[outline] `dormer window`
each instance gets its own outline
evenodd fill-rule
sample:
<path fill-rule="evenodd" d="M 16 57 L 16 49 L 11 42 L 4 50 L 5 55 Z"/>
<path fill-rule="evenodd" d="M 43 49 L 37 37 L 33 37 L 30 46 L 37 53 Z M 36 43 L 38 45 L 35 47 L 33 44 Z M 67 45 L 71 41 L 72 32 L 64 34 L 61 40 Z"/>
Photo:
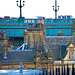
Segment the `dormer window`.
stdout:
<path fill-rule="evenodd" d="M 75 60 L 75 46 L 73 42 L 72 44 L 71 40 L 68 46 L 67 44 L 66 52 L 67 50 L 67 54 L 65 58 L 63 59 L 66 60 Z"/>

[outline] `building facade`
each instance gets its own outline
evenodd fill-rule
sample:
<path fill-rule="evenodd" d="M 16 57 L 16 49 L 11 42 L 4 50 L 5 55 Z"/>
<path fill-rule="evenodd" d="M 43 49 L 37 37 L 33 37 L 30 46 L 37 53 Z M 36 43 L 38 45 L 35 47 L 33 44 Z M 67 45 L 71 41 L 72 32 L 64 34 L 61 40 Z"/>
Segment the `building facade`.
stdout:
<path fill-rule="evenodd" d="M 14 43 L 12 43 L 16 46 L 22 45 L 24 42 L 23 43 L 24 38 L 24 34 L 23 36 L 25 29 L 29 28 L 29 24 L 32 24 L 37 25 L 35 24 L 39 22 L 37 21 L 43 21 L 44 23 L 45 25 L 46 23 L 46 36 L 57 36 L 60 30 L 62 32 L 63 36 L 71 36 L 72 34 L 71 29 L 72 25 L 75 20 L 75 19 L 69 18 L 62 19 L 64 18 L 58 19 L 60 18 L 56 19 L 52 19 L 48 18 L 49 19 L 45 18 L 43 18 L 37 19 L 39 18 L 33 19 L 24 19 L 24 22 L 22 23 L 18 23 L 18 18 L 12 17 L 14 18 L 11 18 L 7 17 L 9 18 L 3 17 L 5 18 L 0 18 L 0 32 L 3 31 L 7 32 L 6 33 L 6 37 L 11 38 L 9 39 L 13 39 Z"/>

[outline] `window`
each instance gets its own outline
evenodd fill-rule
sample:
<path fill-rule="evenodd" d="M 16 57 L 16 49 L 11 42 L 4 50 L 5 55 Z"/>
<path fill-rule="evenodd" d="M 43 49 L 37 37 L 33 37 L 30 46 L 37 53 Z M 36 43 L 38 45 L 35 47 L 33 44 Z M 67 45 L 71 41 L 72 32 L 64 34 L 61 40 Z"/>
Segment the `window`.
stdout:
<path fill-rule="evenodd" d="M 31 20 L 28 20 L 28 23 L 31 23 Z"/>
<path fill-rule="evenodd" d="M 27 23 L 27 20 L 24 20 L 24 23 Z"/>
<path fill-rule="evenodd" d="M 72 51 L 70 51 L 69 54 L 69 59 L 72 60 L 73 60 L 73 56 L 74 52 Z"/>
<path fill-rule="evenodd" d="M 35 23 L 35 20 L 32 20 L 32 23 Z"/>

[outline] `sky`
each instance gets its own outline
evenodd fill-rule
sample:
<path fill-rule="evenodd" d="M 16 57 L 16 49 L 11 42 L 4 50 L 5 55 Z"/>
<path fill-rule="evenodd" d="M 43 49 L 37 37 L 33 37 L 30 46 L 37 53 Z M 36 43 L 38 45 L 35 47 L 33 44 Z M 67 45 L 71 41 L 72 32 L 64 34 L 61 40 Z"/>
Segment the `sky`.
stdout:
<path fill-rule="evenodd" d="M 42 16 L 48 18 L 54 18 L 55 16 L 55 12 L 53 11 L 53 7 L 51 6 L 55 5 L 55 0 L 25 0 L 25 5 L 22 9 L 22 16 L 26 18 L 36 18 L 36 16 Z M 20 11 L 19 7 L 17 7 L 16 3 L 17 5 L 16 0 L 0 0 L 0 17 L 8 16 L 13 17 L 19 17 L 20 13 L 19 15 Z M 58 11 L 58 15 L 72 15 L 74 19 L 75 17 L 75 0 L 57 0 L 57 5 L 61 7 L 59 9 L 61 10 Z"/>

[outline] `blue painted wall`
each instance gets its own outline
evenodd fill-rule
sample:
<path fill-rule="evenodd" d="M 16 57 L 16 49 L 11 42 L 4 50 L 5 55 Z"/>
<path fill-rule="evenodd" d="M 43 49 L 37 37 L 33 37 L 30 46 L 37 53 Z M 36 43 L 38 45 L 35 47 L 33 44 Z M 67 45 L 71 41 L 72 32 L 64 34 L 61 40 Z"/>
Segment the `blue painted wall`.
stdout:
<path fill-rule="evenodd" d="M 58 31 L 62 31 L 62 34 L 65 36 L 71 36 L 71 26 L 73 23 L 74 20 L 75 22 L 75 19 L 24 19 L 24 23 L 18 23 L 18 18 L 13 18 L 9 19 L 0 19 L 0 33 L 2 30 L 6 32 L 7 37 L 21 37 L 25 36 L 23 35 L 26 28 L 28 28 L 28 25 L 32 23 L 35 24 L 39 21 L 44 21 L 44 24 L 46 24 L 46 36 L 58 36 L 56 35 L 60 32 Z"/>

